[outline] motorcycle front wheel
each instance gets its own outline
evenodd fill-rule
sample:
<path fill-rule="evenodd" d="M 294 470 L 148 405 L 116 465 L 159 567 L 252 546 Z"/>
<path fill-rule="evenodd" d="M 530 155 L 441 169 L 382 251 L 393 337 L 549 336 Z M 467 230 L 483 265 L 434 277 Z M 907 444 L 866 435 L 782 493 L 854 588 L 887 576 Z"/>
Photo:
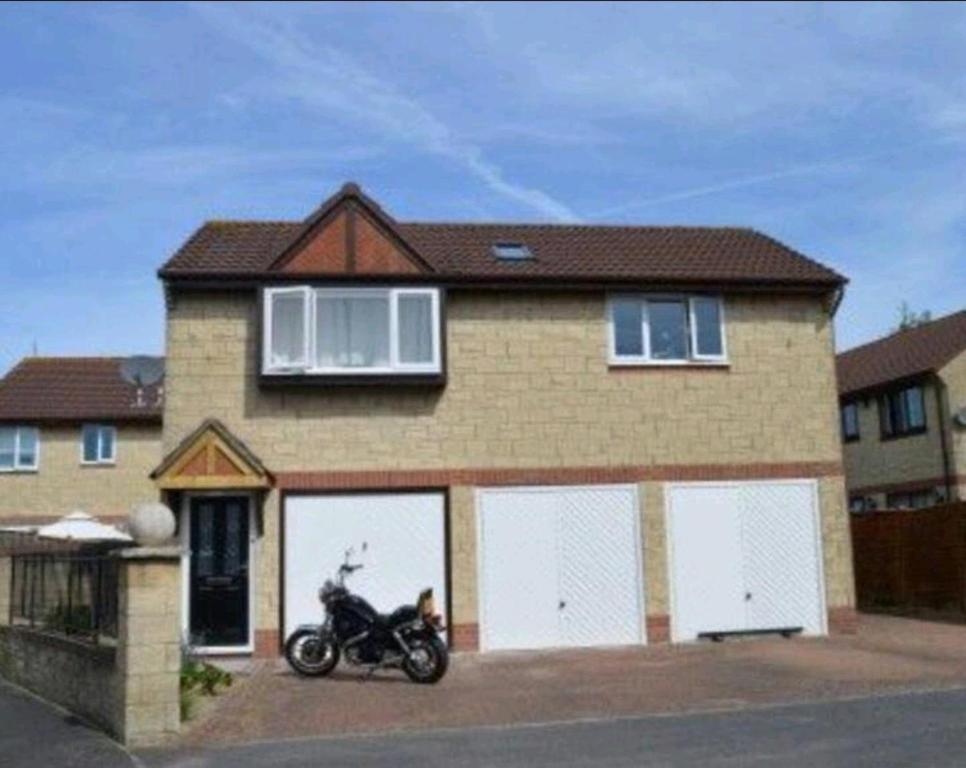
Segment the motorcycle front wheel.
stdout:
<path fill-rule="evenodd" d="M 403 670 L 412 682 L 422 684 L 433 684 L 437 682 L 445 675 L 448 665 L 448 650 L 441 638 L 434 634 L 432 635 L 420 635 L 411 639 L 407 640 L 410 650 L 403 663 Z"/>
<path fill-rule="evenodd" d="M 285 657 L 289 664 L 295 672 L 302 676 L 321 677 L 328 675 L 338 664 L 340 654 L 338 646 L 332 638 L 322 638 L 317 631 L 306 629 L 295 632 L 288 640 L 285 647 Z"/>

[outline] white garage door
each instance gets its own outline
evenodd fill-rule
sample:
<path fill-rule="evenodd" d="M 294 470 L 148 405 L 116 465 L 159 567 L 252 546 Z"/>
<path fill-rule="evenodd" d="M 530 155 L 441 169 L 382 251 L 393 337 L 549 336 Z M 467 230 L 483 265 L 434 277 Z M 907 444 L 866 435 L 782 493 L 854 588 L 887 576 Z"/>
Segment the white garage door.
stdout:
<path fill-rule="evenodd" d="M 355 494 L 288 497 L 285 502 L 284 611 L 286 638 L 299 624 L 321 622 L 323 611 L 316 594 L 325 579 L 334 578 L 348 548 L 353 548 L 352 562 L 364 564 L 363 569 L 348 577 L 347 586 L 368 601 L 380 612 L 389 613 L 401 604 L 414 604 L 422 588 L 433 587 L 437 611 L 445 616 L 446 605 L 444 497 L 438 493 L 413 494 Z"/>
<path fill-rule="evenodd" d="M 642 642 L 643 591 L 637 492 L 635 486 L 595 486 L 587 487 L 542 487 L 486 490 L 479 492 L 481 632 L 482 650 L 633 644 Z"/>
<path fill-rule="evenodd" d="M 691 640 L 705 633 L 756 631 L 799 628 L 806 634 L 824 633 L 824 596 L 816 487 L 813 481 L 772 481 L 768 482 L 719 483 L 671 485 L 667 487 L 673 638 L 678 641 Z"/>

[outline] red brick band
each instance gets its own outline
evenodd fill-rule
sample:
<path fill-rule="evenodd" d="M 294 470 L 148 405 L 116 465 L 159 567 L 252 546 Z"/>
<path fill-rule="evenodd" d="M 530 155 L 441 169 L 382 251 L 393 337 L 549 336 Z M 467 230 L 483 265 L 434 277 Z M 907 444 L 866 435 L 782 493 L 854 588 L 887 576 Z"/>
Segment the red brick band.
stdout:
<path fill-rule="evenodd" d="M 681 465 L 637 465 L 610 467 L 571 467 L 470 469 L 278 472 L 275 476 L 279 489 L 293 491 L 299 490 L 417 488 L 461 486 L 487 486 L 621 483 L 651 481 L 693 481 L 828 477 L 843 475 L 843 467 L 838 461 L 820 462 Z"/>
<path fill-rule="evenodd" d="M 856 487 L 848 490 L 850 495 L 866 495 L 880 493 L 889 493 L 914 491 L 938 486 L 945 487 L 947 480 L 946 476 L 936 476 L 900 482 Z M 951 485 L 966 484 L 966 475 L 953 475 L 948 478 Z"/>
<path fill-rule="evenodd" d="M 655 614 L 646 617 L 646 626 L 647 640 L 648 644 L 661 644 L 670 642 L 670 617 L 666 614 Z"/>
<path fill-rule="evenodd" d="M 828 609 L 828 627 L 830 634 L 844 634 L 848 635 L 855 634 L 858 630 L 858 615 L 855 608 L 847 606 L 845 607 L 833 607 Z"/>

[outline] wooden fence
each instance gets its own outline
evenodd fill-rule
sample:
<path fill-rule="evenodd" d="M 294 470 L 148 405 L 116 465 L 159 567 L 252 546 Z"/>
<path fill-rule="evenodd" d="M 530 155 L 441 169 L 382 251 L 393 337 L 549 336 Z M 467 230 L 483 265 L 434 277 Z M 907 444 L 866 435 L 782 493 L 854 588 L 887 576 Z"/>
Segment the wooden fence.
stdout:
<path fill-rule="evenodd" d="M 854 565 L 858 607 L 865 610 L 891 610 L 966 615 L 966 500 L 923 509 L 853 514 L 851 520 Z"/>

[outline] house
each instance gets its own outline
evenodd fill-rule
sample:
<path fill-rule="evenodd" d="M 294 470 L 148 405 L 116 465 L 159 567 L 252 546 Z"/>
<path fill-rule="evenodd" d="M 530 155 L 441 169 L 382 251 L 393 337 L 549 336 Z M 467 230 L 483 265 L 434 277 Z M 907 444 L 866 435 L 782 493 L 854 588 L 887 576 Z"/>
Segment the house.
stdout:
<path fill-rule="evenodd" d="M 124 520 L 133 504 L 157 499 L 157 491 L 148 476 L 161 457 L 162 386 L 156 383 L 140 389 L 121 377 L 125 358 L 26 357 L 14 366 L 0 382 L 0 524 L 35 524 L 55 519 L 77 509 L 105 519 Z M 160 370 L 161 361 L 155 358 L 153 365 Z"/>
<path fill-rule="evenodd" d="M 203 224 L 159 270 L 166 296 L 166 372 L 162 461 L 151 476 L 179 519 L 184 550 L 183 631 L 199 652 L 271 655 L 294 626 L 321 618 L 316 591 L 346 557 L 365 566 L 349 584 L 383 611 L 413 600 L 421 587 L 433 586 L 454 648 L 483 650 L 684 641 L 716 633 L 783 629 L 814 634 L 849 627 L 854 617 L 850 546 L 836 402 L 832 317 L 846 281 L 840 275 L 757 231 L 729 228 L 427 223 L 398 221 L 351 183 L 301 221 L 216 221 Z"/>
<path fill-rule="evenodd" d="M 947 500 L 966 499 L 966 309 L 913 328 L 901 331 L 837 355 L 837 370 L 846 474 L 850 508 L 856 512 L 887 508 L 920 508 Z"/>

